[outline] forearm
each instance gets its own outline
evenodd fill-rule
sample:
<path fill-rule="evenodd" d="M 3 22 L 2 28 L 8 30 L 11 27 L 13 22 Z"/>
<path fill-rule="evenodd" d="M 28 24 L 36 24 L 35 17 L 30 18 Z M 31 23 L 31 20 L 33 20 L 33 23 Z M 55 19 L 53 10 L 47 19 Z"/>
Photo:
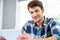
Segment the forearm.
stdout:
<path fill-rule="evenodd" d="M 57 38 L 53 36 L 46 38 L 34 38 L 34 40 L 57 40 Z"/>

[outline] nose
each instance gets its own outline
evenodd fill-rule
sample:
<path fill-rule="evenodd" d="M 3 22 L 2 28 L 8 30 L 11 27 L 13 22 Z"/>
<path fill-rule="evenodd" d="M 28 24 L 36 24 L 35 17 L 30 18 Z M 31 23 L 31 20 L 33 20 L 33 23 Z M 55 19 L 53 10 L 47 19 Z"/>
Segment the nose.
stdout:
<path fill-rule="evenodd" d="M 36 16 L 38 14 L 34 12 L 33 15 L 34 16 Z"/>

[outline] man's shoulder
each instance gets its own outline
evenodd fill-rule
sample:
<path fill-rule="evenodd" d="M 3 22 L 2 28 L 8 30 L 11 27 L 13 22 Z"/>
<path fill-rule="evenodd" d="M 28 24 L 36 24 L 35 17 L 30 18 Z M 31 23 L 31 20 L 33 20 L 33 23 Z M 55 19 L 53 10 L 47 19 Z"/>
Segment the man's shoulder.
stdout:
<path fill-rule="evenodd" d="M 46 17 L 45 18 L 48 22 L 57 21 L 57 19 L 56 18 Z"/>
<path fill-rule="evenodd" d="M 34 24 L 34 21 L 33 20 L 29 20 L 23 25 L 26 26 L 30 26 Z"/>
<path fill-rule="evenodd" d="M 52 25 L 56 25 L 57 19 L 55 18 L 45 17 L 45 20 L 49 26 L 51 24 Z"/>
<path fill-rule="evenodd" d="M 44 17 L 48 20 L 52 20 L 56 18 L 46 17 Z"/>
<path fill-rule="evenodd" d="M 28 20 L 26 23 L 34 24 L 34 21 L 32 20 Z"/>
<path fill-rule="evenodd" d="M 56 18 L 48 18 L 49 22 L 53 22 L 57 23 L 58 21 L 58 19 Z"/>
<path fill-rule="evenodd" d="M 52 25 L 50 26 L 60 25 L 60 24 L 57 18 L 48 18 L 48 24 Z"/>

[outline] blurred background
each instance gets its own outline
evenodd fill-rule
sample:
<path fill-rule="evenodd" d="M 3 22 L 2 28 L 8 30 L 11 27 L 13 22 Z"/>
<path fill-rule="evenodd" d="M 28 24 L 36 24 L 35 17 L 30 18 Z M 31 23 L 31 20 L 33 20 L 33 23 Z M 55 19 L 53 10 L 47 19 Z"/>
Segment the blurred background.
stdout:
<path fill-rule="evenodd" d="M 0 36 L 2 36 L 6 38 L 8 40 L 16 40 L 17 36 L 20 35 L 20 31 L 22 27 L 26 22 L 26 21 L 31 20 L 30 14 L 29 13 L 27 9 L 27 4 L 32 0 L 0 0 Z M 47 17 L 57 18 L 60 23 L 60 0 L 40 0 L 43 2 L 44 10 L 44 15 Z"/>
<path fill-rule="evenodd" d="M 30 15 L 27 9 L 27 5 L 29 1 L 32 1 L 30 0 L 0 0 L 0 30 L 11 29 L 21 29 L 21 28 L 25 23 L 27 21 L 31 19 Z M 60 20 L 60 0 L 41 0 L 43 3 L 45 10 L 44 15 L 48 17 L 58 18 L 56 19 Z"/>

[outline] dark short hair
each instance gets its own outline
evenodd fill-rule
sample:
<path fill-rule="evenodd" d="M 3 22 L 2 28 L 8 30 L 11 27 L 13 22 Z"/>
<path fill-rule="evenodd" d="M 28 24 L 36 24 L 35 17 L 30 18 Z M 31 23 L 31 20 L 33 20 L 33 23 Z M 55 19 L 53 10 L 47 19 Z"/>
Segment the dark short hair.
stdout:
<path fill-rule="evenodd" d="M 43 5 L 41 1 L 35 0 L 37 1 L 33 1 L 29 2 L 28 7 L 28 11 L 29 9 L 30 8 L 37 6 L 39 6 L 42 10 L 43 6 Z"/>

